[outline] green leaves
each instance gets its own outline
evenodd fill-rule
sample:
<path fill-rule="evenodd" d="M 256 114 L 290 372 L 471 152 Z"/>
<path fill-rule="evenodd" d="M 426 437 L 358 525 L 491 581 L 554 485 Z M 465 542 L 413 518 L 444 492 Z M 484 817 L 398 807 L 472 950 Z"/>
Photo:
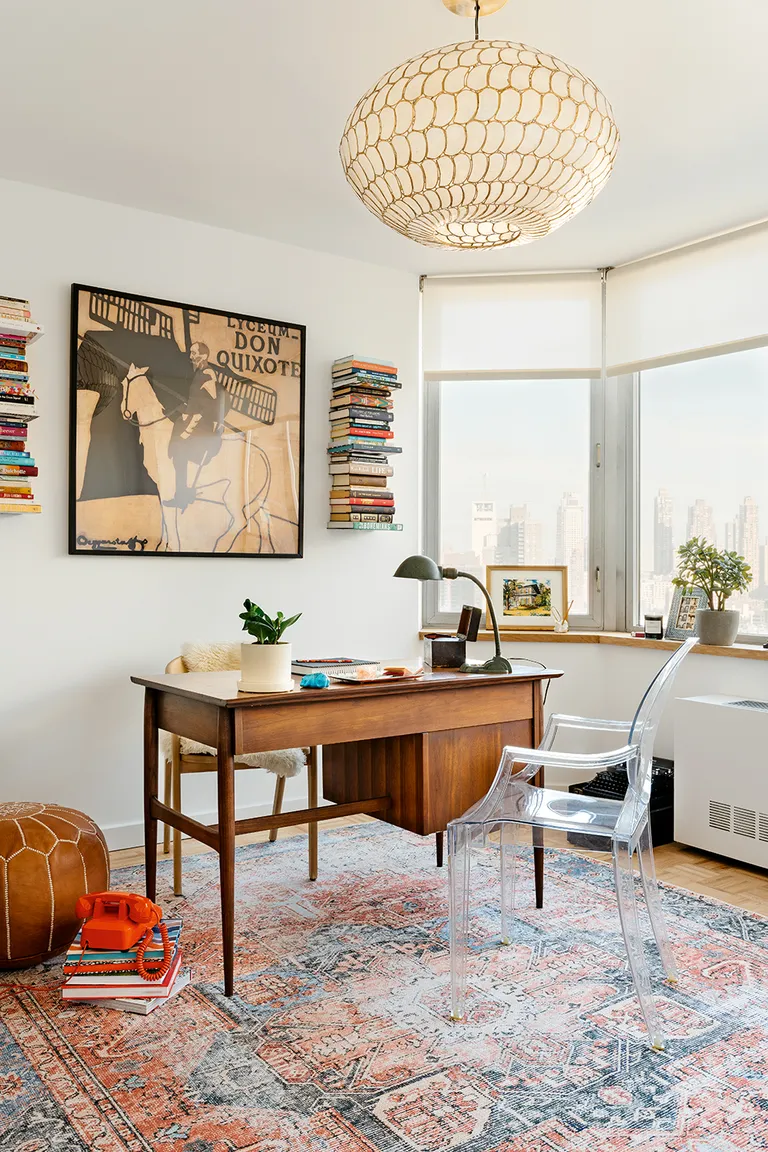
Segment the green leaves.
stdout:
<path fill-rule="evenodd" d="M 257 605 L 246 599 L 244 603 L 245 612 L 239 614 L 239 618 L 244 621 L 243 630 L 248 632 L 254 639 L 257 644 L 277 644 L 285 631 L 299 620 L 302 613 L 286 618 L 282 612 L 278 612 L 274 620 L 270 617 Z"/>
<path fill-rule="evenodd" d="M 752 581 L 752 571 L 746 560 L 735 552 L 719 551 L 703 538 L 695 537 L 679 547 L 678 575 L 673 578 L 672 584 L 688 591 L 699 588 L 707 595 L 709 609 L 723 611 L 730 595 L 748 591 Z"/>

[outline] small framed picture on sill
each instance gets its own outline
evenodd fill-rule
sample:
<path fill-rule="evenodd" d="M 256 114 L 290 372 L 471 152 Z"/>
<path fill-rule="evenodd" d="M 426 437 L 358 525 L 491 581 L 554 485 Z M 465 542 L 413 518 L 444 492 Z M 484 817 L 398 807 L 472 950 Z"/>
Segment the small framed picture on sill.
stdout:
<path fill-rule="evenodd" d="M 694 635 L 697 610 L 707 608 L 707 594 L 699 589 L 684 589 L 677 587 L 674 591 L 665 632 L 665 639 L 684 640 Z"/>
<path fill-rule="evenodd" d="M 525 629 L 554 630 L 556 621 L 553 609 L 563 618 L 567 615 L 568 600 L 567 593 L 567 566 L 520 566 L 496 565 L 486 567 L 486 582 L 496 613 L 500 630 L 518 630 Z"/>

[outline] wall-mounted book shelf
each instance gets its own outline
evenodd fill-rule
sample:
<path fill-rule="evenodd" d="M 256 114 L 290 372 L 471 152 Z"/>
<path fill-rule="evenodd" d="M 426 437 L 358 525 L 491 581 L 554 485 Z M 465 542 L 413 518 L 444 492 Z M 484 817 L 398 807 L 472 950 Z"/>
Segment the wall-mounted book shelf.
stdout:
<path fill-rule="evenodd" d="M 376 358 L 350 355 L 334 361 L 332 368 L 332 390 L 330 412 L 329 468 L 331 480 L 329 529 L 401 531 L 403 526 L 395 522 L 396 506 L 390 478 L 394 472 L 393 461 L 402 450 L 394 444 L 393 422 L 394 418 L 393 391 L 401 388 L 395 364 Z"/>
<path fill-rule="evenodd" d="M 36 461 L 27 448 L 29 424 L 38 417 L 37 400 L 31 387 L 26 348 L 43 334 L 42 326 L 32 321 L 28 301 L 0 295 L 0 515 L 41 513 L 41 506 L 34 501 L 34 479 L 38 473 Z"/>

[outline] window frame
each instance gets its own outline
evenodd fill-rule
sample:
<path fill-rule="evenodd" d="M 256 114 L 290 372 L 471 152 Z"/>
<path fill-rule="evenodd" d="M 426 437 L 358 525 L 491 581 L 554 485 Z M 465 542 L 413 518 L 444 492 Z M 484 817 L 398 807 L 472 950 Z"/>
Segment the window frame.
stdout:
<path fill-rule="evenodd" d="M 574 630 L 596 631 L 605 628 L 605 490 L 605 380 L 585 371 L 559 371 L 539 372 L 529 371 L 436 371 L 424 373 L 424 474 L 423 495 L 424 553 L 439 560 L 441 554 L 440 525 L 441 492 L 440 487 L 441 456 L 440 429 L 441 384 L 452 380 L 471 381 L 499 380 L 512 383 L 516 380 L 590 380 L 590 455 L 588 491 L 588 571 L 589 613 L 571 616 L 570 624 Z M 456 628 L 459 614 L 439 611 L 439 590 L 437 582 L 425 582 L 423 586 L 422 617 L 423 627 Z"/>
<path fill-rule="evenodd" d="M 626 631 L 642 629 L 643 624 L 640 618 L 640 529 L 639 520 L 641 489 L 640 462 L 640 447 L 642 431 L 641 392 L 641 376 L 643 371 L 651 371 L 657 368 L 732 355 L 758 348 L 768 348 L 768 335 L 702 349 L 693 350 L 643 363 L 636 371 L 614 378 L 623 396 L 621 404 L 622 414 L 621 427 L 618 431 L 626 462 L 626 476 L 624 518 L 624 568 L 617 575 L 623 588 L 622 598 Z M 768 645 L 768 634 L 738 632 L 735 643 L 755 646 Z"/>

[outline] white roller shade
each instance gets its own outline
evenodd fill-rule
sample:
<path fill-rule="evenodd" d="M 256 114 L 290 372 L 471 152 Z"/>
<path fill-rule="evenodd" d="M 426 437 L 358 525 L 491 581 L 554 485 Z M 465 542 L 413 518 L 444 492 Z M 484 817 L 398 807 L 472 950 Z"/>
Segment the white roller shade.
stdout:
<path fill-rule="evenodd" d="M 600 376 L 601 359 L 601 279 L 599 273 L 451 279 L 425 279 L 423 299 L 423 365 L 426 377 L 483 373 L 544 374 L 548 372 L 585 377 Z"/>
<path fill-rule="evenodd" d="M 723 345 L 757 341 L 768 336 L 768 227 L 758 226 L 721 238 L 609 272 L 607 282 L 607 353 L 608 375 L 615 375 L 717 348 Z"/>

